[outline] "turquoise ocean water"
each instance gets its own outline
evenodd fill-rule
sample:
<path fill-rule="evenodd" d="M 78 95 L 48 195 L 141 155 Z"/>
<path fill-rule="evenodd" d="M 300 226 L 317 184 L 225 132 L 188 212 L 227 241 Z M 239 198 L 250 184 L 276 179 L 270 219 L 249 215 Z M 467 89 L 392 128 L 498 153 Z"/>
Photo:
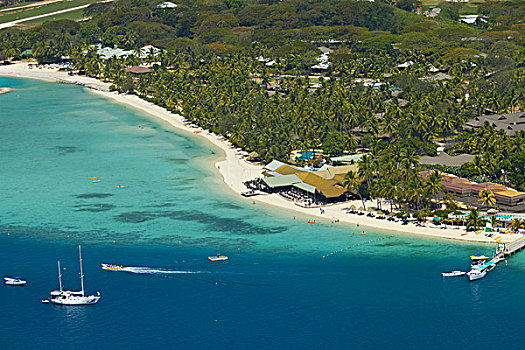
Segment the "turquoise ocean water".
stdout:
<path fill-rule="evenodd" d="M 520 339 L 525 301 L 525 252 L 511 259 L 509 266 L 500 265 L 483 280 L 471 283 L 462 278 L 443 280 L 439 272 L 459 268 L 468 269 L 468 255 L 478 252 L 491 254 L 494 247 L 425 239 L 369 229 L 364 237 L 353 227 L 321 220 L 319 224 L 309 225 L 307 217 L 258 204 L 236 196 L 227 189 L 211 164 L 220 158 L 221 151 L 192 134 L 182 133 L 133 109 L 106 100 L 80 87 L 0 77 L 0 87 L 14 87 L 17 91 L 0 96 L 0 274 L 18 274 L 30 280 L 25 288 L 0 287 L 0 336 L 14 348 L 80 348 L 84 349 L 155 348 L 209 348 L 217 345 L 238 348 L 455 348 L 463 346 L 522 348 Z M 56 260 L 60 258 L 66 268 L 64 278 L 67 288 L 78 288 L 77 247 L 80 242 L 83 246 L 87 290 L 103 294 L 99 304 L 88 307 L 60 307 L 39 303 L 56 285 Z M 99 265 L 104 262 L 144 268 L 127 273 L 101 271 Z M 205 258 L 218 252 L 229 255 L 228 263 L 210 264 Z M 88 178 L 97 177 L 101 181 L 95 184 Z M 324 259 L 325 254 L 344 249 Z"/>

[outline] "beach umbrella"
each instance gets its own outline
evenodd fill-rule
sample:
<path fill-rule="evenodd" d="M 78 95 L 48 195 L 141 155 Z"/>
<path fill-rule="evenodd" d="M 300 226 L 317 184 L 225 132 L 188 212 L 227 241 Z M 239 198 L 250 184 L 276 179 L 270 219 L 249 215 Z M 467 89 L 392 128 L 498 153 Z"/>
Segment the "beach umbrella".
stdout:
<path fill-rule="evenodd" d="M 351 209 L 356 209 L 356 206 L 355 205 L 351 205 L 350 208 Z"/>
<path fill-rule="evenodd" d="M 358 208 L 358 210 L 362 210 L 361 211 L 365 209 L 361 206 Z"/>
<path fill-rule="evenodd" d="M 367 210 L 368 212 L 372 212 L 375 210 L 371 208 L 368 208 Z"/>
<path fill-rule="evenodd" d="M 384 212 L 382 210 L 378 210 L 377 213 L 381 215 L 384 215 Z"/>

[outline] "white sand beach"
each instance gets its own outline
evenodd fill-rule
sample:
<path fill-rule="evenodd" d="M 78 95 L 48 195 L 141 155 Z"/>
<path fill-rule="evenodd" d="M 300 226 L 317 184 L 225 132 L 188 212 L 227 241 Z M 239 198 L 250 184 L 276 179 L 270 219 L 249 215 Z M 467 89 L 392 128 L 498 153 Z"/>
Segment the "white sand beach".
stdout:
<path fill-rule="evenodd" d="M 252 179 L 261 175 L 262 167 L 248 162 L 237 155 L 235 150 L 229 143 L 213 133 L 187 125 L 182 116 L 170 112 L 163 108 L 141 99 L 135 95 L 121 94 L 109 91 L 109 84 L 93 78 L 78 76 L 69 76 L 66 72 L 45 68 L 29 68 L 27 61 L 7 66 L 0 66 L 0 75 L 7 76 L 81 85 L 91 88 L 93 92 L 100 95 L 145 112 L 152 116 L 167 122 L 176 128 L 193 134 L 197 137 L 202 137 L 223 150 L 225 155 L 223 159 L 215 163 L 216 168 L 223 178 L 225 183 L 235 192 L 239 194 L 246 189 L 242 182 Z M 322 215 L 319 208 L 302 208 L 276 194 L 260 195 L 246 199 L 246 205 L 261 204 L 266 204 L 290 210 L 290 219 L 295 218 L 295 212 L 302 213 L 297 217 L 303 221 L 305 217 L 320 223 L 332 224 L 336 222 L 359 226 L 359 230 L 365 231 L 367 227 L 422 236 L 483 243 L 491 243 L 496 244 L 495 239 L 471 232 L 467 233 L 463 230 L 425 227 L 418 227 L 413 224 L 403 225 L 399 222 L 391 222 L 370 217 L 347 214 L 344 209 L 353 205 L 360 207 L 361 201 L 349 202 L 326 207 Z M 522 236 L 517 234 L 501 234 L 502 242 L 510 242 Z"/>

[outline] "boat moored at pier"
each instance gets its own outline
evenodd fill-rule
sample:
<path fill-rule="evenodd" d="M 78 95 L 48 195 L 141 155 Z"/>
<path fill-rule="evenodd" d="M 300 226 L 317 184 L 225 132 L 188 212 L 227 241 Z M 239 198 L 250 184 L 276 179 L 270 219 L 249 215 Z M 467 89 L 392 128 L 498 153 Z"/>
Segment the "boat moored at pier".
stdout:
<path fill-rule="evenodd" d="M 472 267 L 472 269 L 467 273 L 467 277 L 468 275 L 470 281 L 472 281 L 480 279 L 486 276 L 487 272 L 486 266 L 476 265 Z"/>

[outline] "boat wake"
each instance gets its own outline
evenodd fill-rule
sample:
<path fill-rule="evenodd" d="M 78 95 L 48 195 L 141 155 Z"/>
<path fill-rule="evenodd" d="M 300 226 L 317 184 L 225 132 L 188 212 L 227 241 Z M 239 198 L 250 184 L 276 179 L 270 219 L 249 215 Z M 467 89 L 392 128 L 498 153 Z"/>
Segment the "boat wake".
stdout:
<path fill-rule="evenodd" d="M 123 267 L 120 271 L 133 273 L 140 274 L 194 274 L 207 273 L 209 272 L 201 271 L 176 270 L 174 270 L 161 268 L 149 267 Z"/>

